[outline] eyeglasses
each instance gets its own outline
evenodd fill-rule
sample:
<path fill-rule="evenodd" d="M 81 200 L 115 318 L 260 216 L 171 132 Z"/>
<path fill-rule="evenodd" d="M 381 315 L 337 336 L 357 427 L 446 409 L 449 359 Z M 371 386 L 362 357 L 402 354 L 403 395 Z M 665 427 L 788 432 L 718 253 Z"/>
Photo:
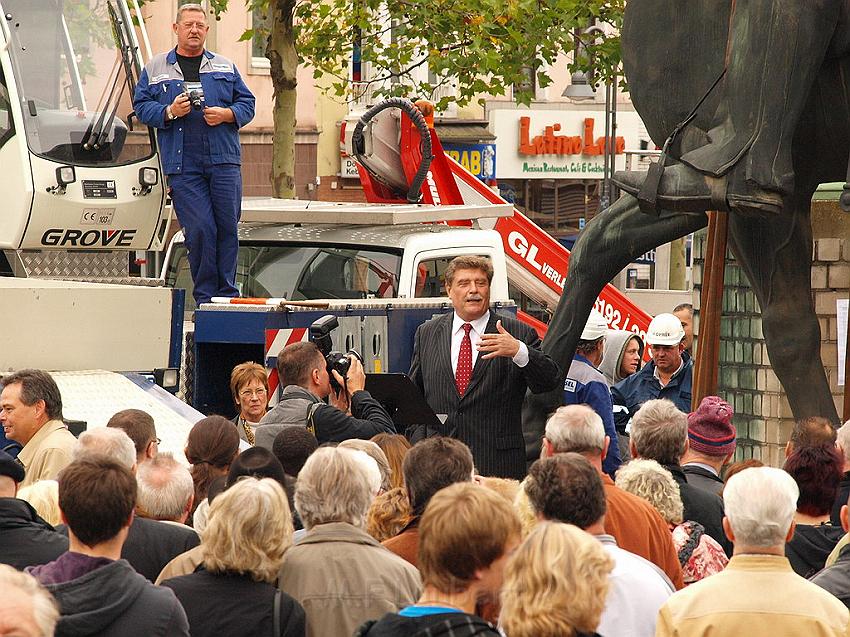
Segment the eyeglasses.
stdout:
<path fill-rule="evenodd" d="M 239 394 L 241 398 L 249 398 L 254 396 L 261 397 L 265 396 L 268 392 L 263 388 L 258 388 L 260 389 L 252 390 L 248 389 L 242 390 Z"/>
<path fill-rule="evenodd" d="M 179 27 L 189 30 L 195 28 L 199 30 L 203 30 L 207 28 L 206 23 L 198 22 L 188 22 L 184 23 L 179 23 Z"/>

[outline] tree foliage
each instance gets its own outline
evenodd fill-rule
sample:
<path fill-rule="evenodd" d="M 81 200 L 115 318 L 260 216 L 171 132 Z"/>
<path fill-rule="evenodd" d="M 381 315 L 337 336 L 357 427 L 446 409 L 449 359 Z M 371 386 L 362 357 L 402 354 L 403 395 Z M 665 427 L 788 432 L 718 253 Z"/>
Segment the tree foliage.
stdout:
<path fill-rule="evenodd" d="M 423 97 L 435 101 L 441 111 L 453 101 L 462 106 L 485 95 L 503 95 L 512 86 L 515 100 L 526 105 L 534 98 L 534 85 L 543 88 L 552 83 L 547 71 L 563 53 L 577 52 L 570 69 L 588 71 L 595 84 L 611 78 L 620 64 L 619 31 L 626 0 L 434 0 L 427 2 L 408 0 L 243 0 L 246 7 L 263 15 L 263 21 L 242 33 L 241 41 L 260 37 L 265 43 L 275 95 L 273 114 L 275 129 L 271 179 L 274 195 L 287 198 L 294 194 L 294 151 L 296 71 L 299 63 L 308 63 L 336 96 L 350 101 L 368 92 L 373 96 Z M 351 61 L 359 55 L 364 73 L 360 82 L 352 82 Z M 228 8 L 229 0 L 209 0 L 208 7 L 218 16 Z M 590 36 L 584 31 L 593 24 L 603 26 Z M 440 90 L 451 82 L 453 91 Z"/>
<path fill-rule="evenodd" d="M 620 28 L 625 0 L 433 0 L 427 3 L 407 0 L 329 0 L 310 2 L 302 0 L 296 7 L 298 54 L 315 69 L 315 77 L 333 77 L 332 88 L 337 95 L 352 98 L 367 89 L 378 95 L 420 96 L 432 99 L 441 86 L 450 82 L 455 85 L 454 98 L 442 96 L 441 108 L 453 99 L 463 106 L 485 93 L 501 95 L 513 85 L 516 101 L 528 104 L 534 96 L 529 74 L 535 73 L 537 86 L 544 87 L 551 83 L 546 65 L 554 65 L 560 55 L 574 50 L 574 36 L 593 23 Z M 574 67 L 593 70 L 596 81 L 604 80 L 619 64 L 619 37 L 594 35 L 585 37 Z M 368 65 L 369 72 L 363 83 L 351 84 L 349 64 L 358 43 L 364 68 Z M 426 67 L 429 73 L 415 72 Z"/>

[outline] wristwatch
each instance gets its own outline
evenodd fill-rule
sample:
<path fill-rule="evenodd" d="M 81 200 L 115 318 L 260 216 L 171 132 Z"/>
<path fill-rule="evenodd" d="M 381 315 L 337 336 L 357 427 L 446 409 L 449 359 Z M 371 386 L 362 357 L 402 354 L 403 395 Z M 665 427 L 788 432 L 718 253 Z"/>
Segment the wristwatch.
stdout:
<path fill-rule="evenodd" d="M 171 121 L 175 119 L 175 117 L 171 109 L 170 105 L 166 107 L 166 116 L 168 121 Z"/>

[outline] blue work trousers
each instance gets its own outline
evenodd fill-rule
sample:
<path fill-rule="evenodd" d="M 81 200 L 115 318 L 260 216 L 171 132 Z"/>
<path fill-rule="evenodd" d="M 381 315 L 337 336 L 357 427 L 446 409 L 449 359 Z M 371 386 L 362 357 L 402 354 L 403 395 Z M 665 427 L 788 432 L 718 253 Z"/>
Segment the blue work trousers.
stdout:
<path fill-rule="evenodd" d="M 240 296 L 235 284 L 238 249 L 237 224 L 241 214 L 242 184 L 240 166 L 235 164 L 213 164 L 206 153 L 196 152 L 194 148 L 186 148 L 181 174 L 168 175 L 174 209 L 184 232 L 192 278 L 194 283 L 193 296 L 197 304 L 207 302 L 214 296 L 233 297 Z"/>

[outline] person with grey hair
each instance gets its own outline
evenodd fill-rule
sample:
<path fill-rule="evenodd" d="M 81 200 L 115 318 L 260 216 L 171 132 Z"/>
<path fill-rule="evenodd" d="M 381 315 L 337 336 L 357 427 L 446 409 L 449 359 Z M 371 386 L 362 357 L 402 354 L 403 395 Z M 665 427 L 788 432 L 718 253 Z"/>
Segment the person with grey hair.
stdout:
<path fill-rule="evenodd" d="M 697 522 L 703 526 L 706 533 L 717 541 L 724 549 L 727 555 L 731 556 L 732 546 L 723 532 L 722 521 L 724 513 L 723 500 L 717 495 L 689 484 L 687 477 L 680 464 L 682 458 L 689 448 L 687 415 L 680 411 L 673 402 L 666 399 L 655 399 L 646 401 L 635 414 L 632 423 L 630 441 L 630 449 L 633 457 L 654 460 L 670 471 L 679 486 L 681 498 L 684 508 L 684 519 Z"/>
<path fill-rule="evenodd" d="M 785 544 L 793 536 L 795 528 L 794 518 L 799 490 L 790 475 L 776 468 L 761 467 L 745 469 L 731 477 L 724 488 L 725 516 L 722 527 L 734 546 L 734 554 L 725 570 L 700 581 L 673 595 L 662 608 L 658 617 L 656 637 L 699 637 L 709 635 L 747 635 L 751 637 L 775 637 L 779 635 L 818 635 L 823 637 L 846 636 L 850 630 L 850 611 L 837 599 L 819 587 L 796 574 L 785 556 Z"/>
<path fill-rule="evenodd" d="M 850 496 L 850 421 L 846 421 L 837 431 L 836 445 L 842 454 L 843 460 L 843 471 L 841 480 L 839 484 L 838 491 L 831 513 L 830 522 L 835 526 L 840 526 L 841 522 L 840 513 L 842 506 L 846 505 Z"/>
<path fill-rule="evenodd" d="M 317 636 L 350 635 L 363 623 L 412 604 L 418 599 L 421 589 L 421 580 L 417 569 L 401 558 L 388 551 L 365 532 L 365 521 L 373 496 L 367 473 L 358 461 L 355 450 L 325 447 L 312 454 L 299 474 L 295 494 L 295 506 L 307 531 L 306 536 L 286 552 L 279 582 L 280 588 L 304 606 L 307 618 L 307 634 Z"/>
<path fill-rule="evenodd" d="M 121 555 L 141 575 L 154 582 L 162 570 L 174 557 L 200 544 L 200 538 L 193 529 L 135 515 L 130 526 L 127 538 L 122 548 Z M 96 428 L 81 435 L 81 443 L 76 451 L 80 455 L 74 459 L 87 459 L 95 457 L 106 457 L 120 464 L 135 474 L 137 470 L 135 445 L 123 430 L 116 428 Z"/>
<path fill-rule="evenodd" d="M 37 580 L 30 575 L 17 570 L 3 563 L 0 567 L 0 590 L 4 591 L 0 597 L 0 634 L 21 637 L 53 637 L 59 614 L 55 600 Z"/>
<path fill-rule="evenodd" d="M 56 479 L 60 471 L 71 462 L 71 456 L 76 440 L 63 422 L 61 394 L 53 378 L 45 371 L 33 369 L 25 369 L 2 378 L 3 389 L 0 398 L 0 421 L 6 438 L 20 444 L 22 448 L 16 457 L 26 471 L 26 476 L 21 486 L 27 486 L 41 479 Z"/>
<path fill-rule="evenodd" d="M 105 455 L 135 473 L 137 465 L 137 457 L 134 443 L 123 430 L 115 428 L 98 427 L 93 429 L 89 429 L 81 433 L 78 439 L 72 455 L 74 461 L 91 457 L 93 455 Z"/>
<path fill-rule="evenodd" d="M 610 438 L 606 436 L 601 418 L 594 410 L 585 405 L 571 405 L 558 408 L 546 422 L 542 457 L 546 458 L 570 452 L 582 455 L 599 473 L 604 487 L 607 510 L 605 524 L 606 532 L 613 536 L 620 547 L 653 563 L 665 573 L 677 589 L 684 586 L 682 570 L 667 525 L 658 512 L 647 502 L 617 487 L 611 477 L 602 471 L 602 459 L 607 448 L 610 444 Z"/>
<path fill-rule="evenodd" d="M 374 460 L 380 472 L 381 482 L 381 492 L 389 491 L 392 487 L 391 480 L 391 468 L 387 457 L 383 450 L 374 442 L 370 440 L 356 439 L 349 439 L 341 442 L 337 447 L 344 448 L 349 448 L 362 451 Z"/>
<path fill-rule="evenodd" d="M 137 471 L 138 491 L 137 514 L 150 519 L 185 524 L 191 509 L 194 496 L 194 486 L 191 474 L 186 467 L 176 461 L 171 453 L 159 452 L 155 457 L 139 466 Z"/>

